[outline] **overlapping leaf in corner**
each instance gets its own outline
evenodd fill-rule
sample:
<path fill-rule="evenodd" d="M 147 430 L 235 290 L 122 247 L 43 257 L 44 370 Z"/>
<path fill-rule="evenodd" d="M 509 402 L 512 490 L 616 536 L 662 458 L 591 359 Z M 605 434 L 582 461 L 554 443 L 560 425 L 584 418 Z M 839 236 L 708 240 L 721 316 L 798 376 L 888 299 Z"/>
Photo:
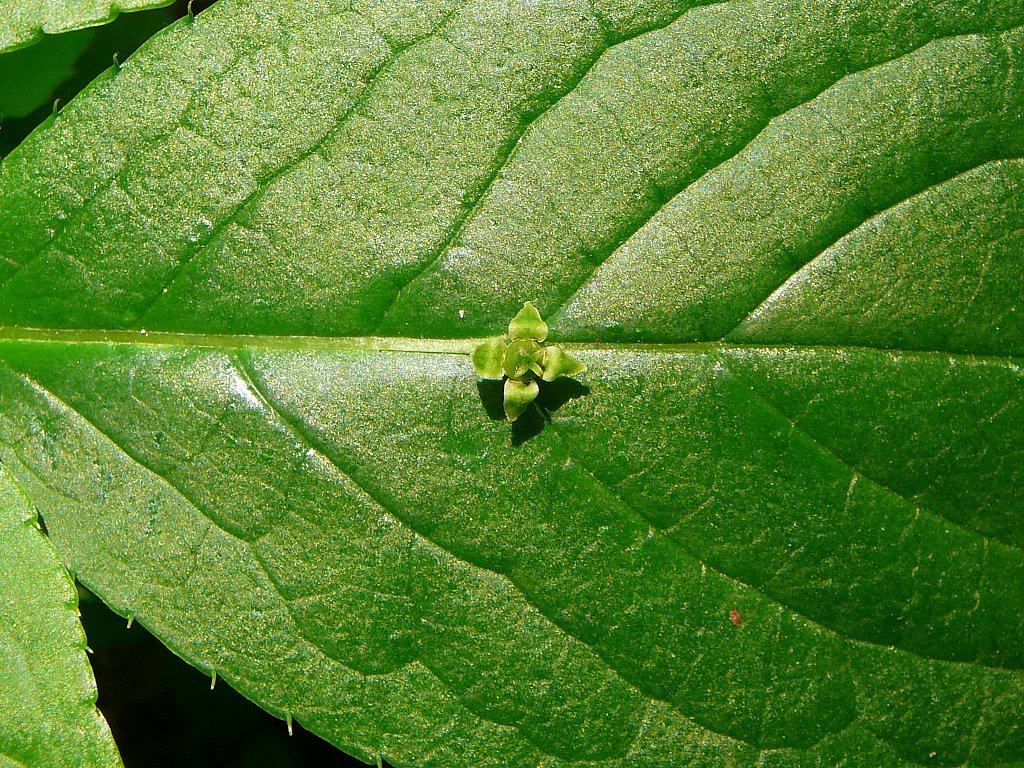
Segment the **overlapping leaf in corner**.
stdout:
<path fill-rule="evenodd" d="M 505 379 L 503 402 L 505 412 L 510 421 L 515 421 L 539 395 L 538 377 L 544 381 L 551 382 L 562 376 L 573 376 L 586 370 L 586 366 L 567 353 L 558 344 L 544 344 L 549 328 L 532 302 L 527 301 L 509 324 L 507 336 L 494 336 L 473 351 L 472 360 L 479 377 L 487 379 Z"/>
<path fill-rule="evenodd" d="M 97 688 L 85 653 L 86 639 L 78 616 L 76 588 L 47 537 L 39 530 L 36 513 L 4 465 L 0 464 L 0 766 L 31 766 L 35 768 L 123 768 L 109 726 L 96 708 Z"/>

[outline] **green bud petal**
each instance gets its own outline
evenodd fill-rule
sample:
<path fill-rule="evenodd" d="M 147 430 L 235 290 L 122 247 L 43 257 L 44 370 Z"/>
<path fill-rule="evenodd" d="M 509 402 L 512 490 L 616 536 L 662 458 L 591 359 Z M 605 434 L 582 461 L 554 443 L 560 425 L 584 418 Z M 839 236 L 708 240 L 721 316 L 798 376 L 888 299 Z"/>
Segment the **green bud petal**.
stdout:
<path fill-rule="evenodd" d="M 550 382 L 561 376 L 573 376 L 586 370 L 586 365 L 572 357 L 556 344 L 543 348 L 543 380 Z"/>
<path fill-rule="evenodd" d="M 476 371 L 481 378 L 492 379 L 501 379 L 503 375 L 503 363 L 506 351 L 506 343 L 504 337 L 499 336 L 489 339 L 475 349 L 471 358 Z"/>
<path fill-rule="evenodd" d="M 521 380 L 530 372 L 541 366 L 543 355 L 543 348 L 535 341 L 531 339 L 520 339 L 511 341 L 506 349 L 504 357 L 504 373 L 511 379 Z"/>
<path fill-rule="evenodd" d="M 540 342 L 546 340 L 548 333 L 548 327 L 541 317 L 539 312 L 531 302 L 527 301 L 519 312 L 512 320 L 509 325 L 509 337 L 514 340 L 519 339 L 532 339 Z"/>
<path fill-rule="evenodd" d="M 527 408 L 532 403 L 539 393 L 539 387 L 536 381 L 524 383 L 510 379 L 506 379 L 504 387 L 504 409 L 509 421 L 515 421 Z"/>

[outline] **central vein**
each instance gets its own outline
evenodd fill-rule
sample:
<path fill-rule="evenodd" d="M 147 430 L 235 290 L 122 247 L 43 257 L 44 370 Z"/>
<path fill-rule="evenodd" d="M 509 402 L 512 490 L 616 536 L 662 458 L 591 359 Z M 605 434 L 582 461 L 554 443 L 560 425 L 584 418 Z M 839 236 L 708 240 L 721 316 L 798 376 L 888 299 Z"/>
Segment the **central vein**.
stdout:
<path fill-rule="evenodd" d="M 312 336 L 290 335 L 211 334 L 136 330 L 68 329 L 0 327 L 0 342 L 67 344 L 105 344 L 185 348 L 321 351 L 326 352 L 391 352 L 470 355 L 485 339 L 481 338 L 420 338 L 365 336 Z M 691 351 L 706 352 L 724 347 L 720 342 L 687 343 L 593 343 L 561 343 L 567 349 L 617 350 L 636 349 L 666 352 Z"/>
<path fill-rule="evenodd" d="M 186 348 L 304 350 L 313 351 L 360 351 L 369 352 L 382 351 L 469 355 L 481 339 L 444 339 L 385 337 L 265 335 L 231 334 L 213 334 L 136 330 L 66 329 L 43 329 L 12 327 L 0 327 L 0 343 L 9 342 L 72 344 L 107 344 Z"/>
<path fill-rule="evenodd" d="M 82 344 L 101 345 L 105 344 L 190 349 L 269 350 L 324 352 L 388 352 L 469 356 L 486 338 L 421 338 L 366 336 L 311 336 L 289 335 L 211 334 L 159 331 L 83 329 L 43 329 L 0 326 L 0 343 L 36 343 L 78 345 Z M 980 364 L 997 364 L 1018 371 L 1024 364 L 1024 359 L 1018 356 L 980 355 L 954 350 L 901 349 L 840 344 L 823 346 L 797 343 L 739 344 L 720 341 L 682 343 L 606 342 L 558 343 L 564 349 L 574 351 L 630 351 L 667 354 L 710 354 L 755 350 L 770 353 L 798 350 L 823 351 L 839 354 L 858 352 L 878 354 L 888 357 L 911 358 L 940 356 Z"/>
<path fill-rule="evenodd" d="M 56 329 L 0 327 L 0 342 L 67 344 L 103 344 L 187 348 L 282 350 L 337 352 L 391 352 L 470 355 L 485 339 L 481 338 L 421 338 L 362 336 L 311 336 L 289 335 L 210 334 L 140 330 Z M 628 343 L 614 344 L 595 342 L 560 345 L 572 349 L 614 350 L 637 349 L 667 352 L 690 351 L 708 351 L 722 348 L 722 343 L 712 342 L 682 344 L 670 343 Z"/>

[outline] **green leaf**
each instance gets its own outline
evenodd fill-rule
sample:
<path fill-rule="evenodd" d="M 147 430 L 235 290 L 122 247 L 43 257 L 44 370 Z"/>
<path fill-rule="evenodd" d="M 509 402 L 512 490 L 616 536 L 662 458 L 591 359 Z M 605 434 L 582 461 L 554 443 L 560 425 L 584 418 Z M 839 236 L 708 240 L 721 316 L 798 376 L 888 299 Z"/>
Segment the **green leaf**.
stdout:
<path fill-rule="evenodd" d="M 15 2 L 6 2 L 0 9 L 0 53 L 29 45 L 40 40 L 44 34 L 59 34 L 107 23 L 113 20 L 121 13 L 168 5 L 171 0 L 72 0 L 63 3 L 52 0 L 19 0 Z"/>
<path fill-rule="evenodd" d="M 97 696 L 96 685 L 85 653 L 86 639 L 78 618 L 76 588 L 52 546 L 38 528 L 35 514 L 4 468 L 0 465 L 0 681 L 0 765 L 40 768 L 122 766 L 107 725 L 95 706 Z"/>
<path fill-rule="evenodd" d="M 81 579 L 117 611 L 136 616 L 178 654 L 359 757 L 420 766 L 799 766 L 1024 765 L 1024 407 L 1021 249 L 1024 244 L 1024 7 L 1018 2 L 963 3 L 887 0 L 685 3 L 622 0 L 342 3 L 225 1 L 154 39 L 115 76 L 97 83 L 6 159 L 0 175 L 0 455 L 41 510 L 53 539 Z M 489 419 L 469 355 L 519 310 L 530 296 L 566 352 L 588 365 L 588 394 L 566 400 L 549 423 Z"/>

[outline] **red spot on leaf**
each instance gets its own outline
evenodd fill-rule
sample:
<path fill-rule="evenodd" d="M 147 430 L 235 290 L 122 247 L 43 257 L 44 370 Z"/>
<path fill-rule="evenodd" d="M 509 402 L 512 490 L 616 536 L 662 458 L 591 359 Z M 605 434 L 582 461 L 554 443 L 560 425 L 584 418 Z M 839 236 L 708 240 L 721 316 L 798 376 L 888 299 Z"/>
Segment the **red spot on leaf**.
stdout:
<path fill-rule="evenodd" d="M 739 627 L 743 622 L 743 617 L 740 611 L 734 609 L 729 611 L 729 618 L 733 625 Z"/>

